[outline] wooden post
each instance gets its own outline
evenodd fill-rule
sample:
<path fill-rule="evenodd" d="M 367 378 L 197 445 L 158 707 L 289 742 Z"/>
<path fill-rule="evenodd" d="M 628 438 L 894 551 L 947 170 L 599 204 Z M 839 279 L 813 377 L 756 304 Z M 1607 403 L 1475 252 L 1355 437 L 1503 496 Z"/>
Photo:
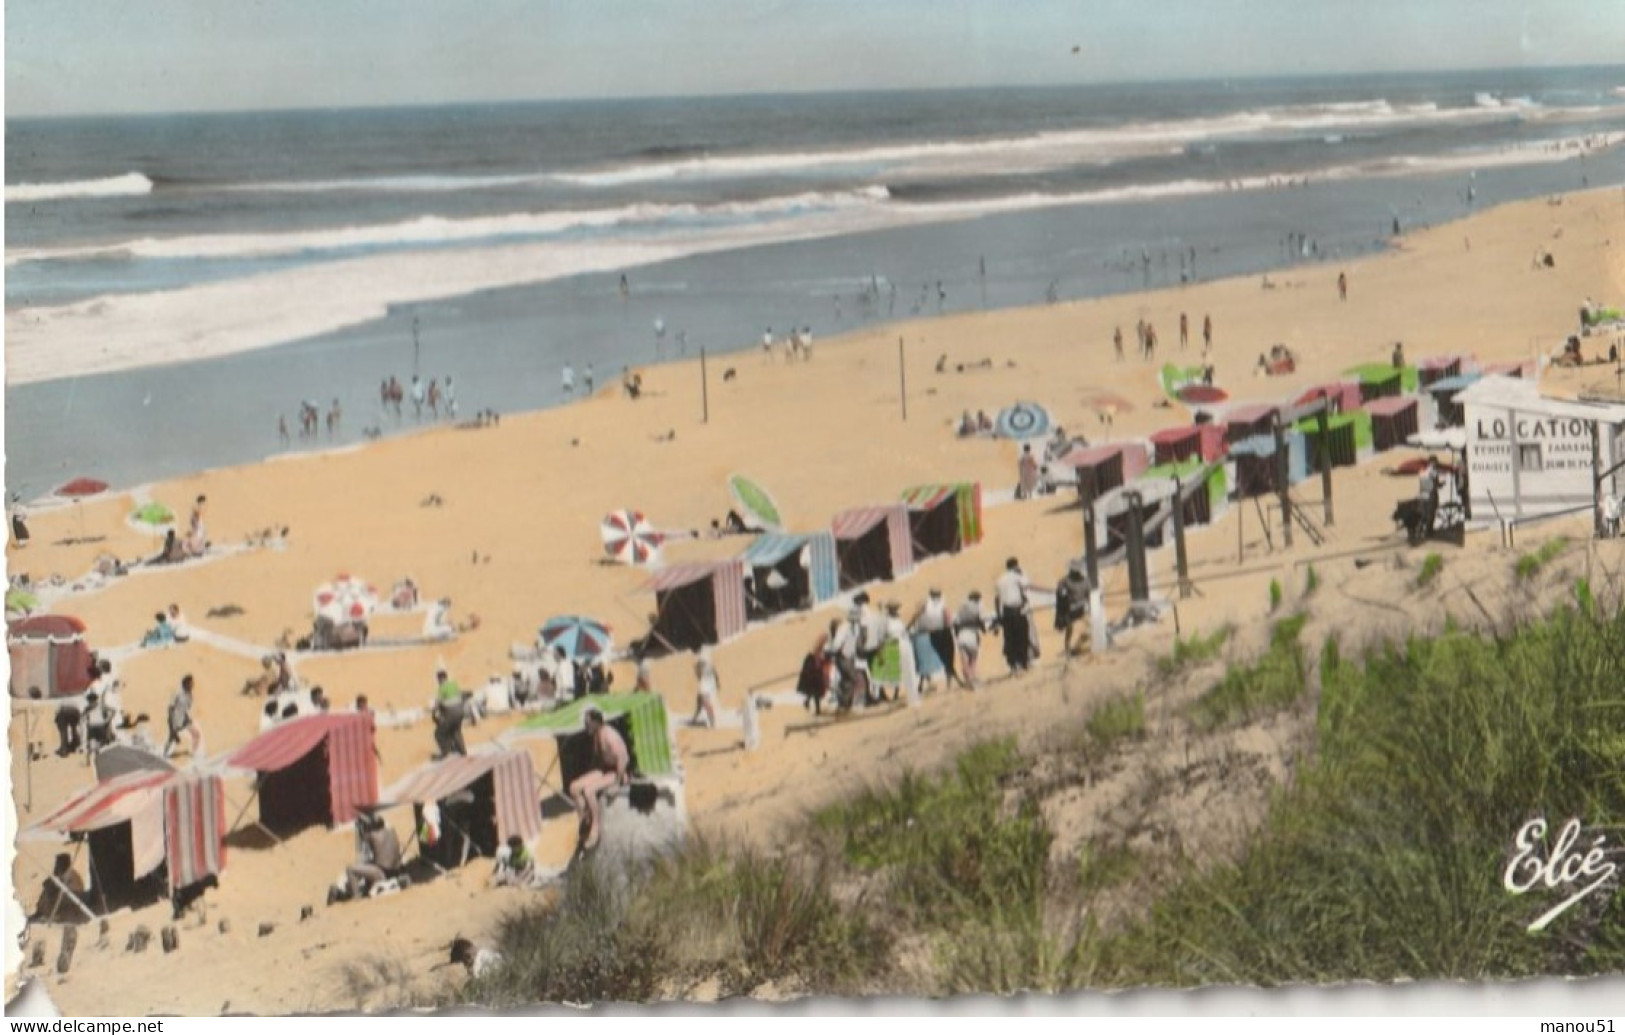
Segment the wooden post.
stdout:
<path fill-rule="evenodd" d="M 899 362 L 901 417 L 905 423 L 907 419 L 905 349 L 904 338 L 899 336 Z"/>
<path fill-rule="evenodd" d="M 1283 520 L 1283 536 L 1285 548 L 1290 549 L 1292 544 L 1290 485 L 1290 473 L 1287 452 L 1287 445 L 1281 415 L 1277 412 L 1273 421 L 1273 432 L 1276 449 L 1275 466 L 1277 489 Z"/>
<path fill-rule="evenodd" d="M 1324 504 L 1324 520 L 1327 527 L 1334 526 L 1333 512 L 1331 460 L 1329 446 L 1329 423 L 1328 408 L 1324 404 L 1318 416 L 1318 440 L 1317 457 L 1321 470 Z"/>
<path fill-rule="evenodd" d="M 1593 419 L 1590 423 L 1591 451 L 1591 461 L 1593 481 L 1593 502 L 1594 538 L 1600 538 L 1604 533 L 1602 507 L 1602 487 L 1603 477 L 1601 471 L 1600 444 L 1600 422 Z"/>
<path fill-rule="evenodd" d="M 1238 545 L 1238 564 L 1242 563 L 1244 556 L 1244 531 L 1243 527 L 1245 511 L 1238 494 L 1236 511 L 1237 515 Z"/>
<path fill-rule="evenodd" d="M 1143 524 L 1142 499 L 1138 493 L 1127 493 L 1124 498 L 1128 506 L 1127 516 L 1126 557 L 1130 582 L 1131 614 L 1138 620 L 1146 609 L 1150 596 L 1145 540 Z"/>
<path fill-rule="evenodd" d="M 1098 588 L 1100 584 L 1095 510 L 1093 501 L 1087 501 L 1083 504 L 1084 550 L 1087 573 L 1091 586 Z"/>
<path fill-rule="evenodd" d="M 1179 596 L 1183 599 L 1189 596 L 1190 591 L 1183 511 L 1184 501 L 1179 478 L 1173 479 L 1175 488 L 1172 517 L 1176 552 L 1176 566 Z M 1176 612 L 1176 635 L 1177 631 L 1177 610 Z M 1205 492 L 1205 479 L 1202 485 Z"/>
<path fill-rule="evenodd" d="M 708 380 L 705 350 L 702 346 L 700 353 L 702 380 L 702 423 L 708 423 Z"/>

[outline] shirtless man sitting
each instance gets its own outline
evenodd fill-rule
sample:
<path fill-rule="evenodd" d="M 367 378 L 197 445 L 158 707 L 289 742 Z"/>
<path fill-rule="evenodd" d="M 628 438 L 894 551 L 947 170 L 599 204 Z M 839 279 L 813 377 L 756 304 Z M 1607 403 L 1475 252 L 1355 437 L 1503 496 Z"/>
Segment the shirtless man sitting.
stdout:
<path fill-rule="evenodd" d="M 605 721 L 602 712 L 595 708 L 587 710 L 585 717 L 586 730 L 591 737 L 593 750 L 593 767 L 570 784 L 569 791 L 585 828 L 580 847 L 583 852 L 596 848 L 601 838 L 601 807 L 598 796 L 602 791 L 629 783 L 629 752 L 621 735 Z"/>

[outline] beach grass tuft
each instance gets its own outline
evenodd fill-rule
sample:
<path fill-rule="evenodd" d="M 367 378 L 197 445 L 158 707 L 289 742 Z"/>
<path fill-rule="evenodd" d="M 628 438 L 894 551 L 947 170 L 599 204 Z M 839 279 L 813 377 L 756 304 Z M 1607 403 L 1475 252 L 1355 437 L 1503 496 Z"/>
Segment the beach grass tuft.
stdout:
<path fill-rule="evenodd" d="M 1522 555 L 1516 563 L 1515 572 L 1518 578 L 1525 581 L 1532 579 L 1547 565 L 1566 549 L 1567 543 L 1563 538 L 1552 538 L 1535 551 Z"/>
<path fill-rule="evenodd" d="M 1131 696 L 1118 697 L 1104 702 L 1092 712 L 1086 724 L 1091 744 L 1099 751 L 1108 751 L 1120 741 L 1131 739 L 1141 739 L 1145 733 L 1145 700 L 1143 692 L 1137 692 Z"/>
<path fill-rule="evenodd" d="M 1221 681 L 1194 702 L 1189 713 L 1193 723 L 1201 730 L 1210 730 L 1287 706 L 1301 695 L 1305 687 L 1305 663 L 1303 650 L 1298 640 L 1308 616 L 1300 614 L 1279 621 L 1273 626 L 1268 650 L 1253 664 L 1232 666 Z"/>
<path fill-rule="evenodd" d="M 1425 587 L 1434 581 L 1441 572 L 1444 563 L 1441 555 L 1435 552 L 1426 556 L 1417 578 L 1417 587 Z"/>
<path fill-rule="evenodd" d="M 1176 637 L 1171 653 L 1157 660 L 1158 673 L 1165 678 L 1170 678 L 1190 669 L 1215 659 L 1234 632 L 1234 627 L 1227 623 L 1205 637 L 1194 634 L 1188 638 Z"/>

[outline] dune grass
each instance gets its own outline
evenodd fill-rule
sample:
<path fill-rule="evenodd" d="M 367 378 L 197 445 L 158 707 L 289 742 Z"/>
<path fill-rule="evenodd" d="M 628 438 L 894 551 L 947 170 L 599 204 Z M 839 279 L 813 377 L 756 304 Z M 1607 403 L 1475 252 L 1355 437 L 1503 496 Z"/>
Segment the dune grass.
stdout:
<path fill-rule="evenodd" d="M 1553 538 L 1544 543 L 1538 550 L 1522 555 L 1516 563 L 1515 572 L 1518 578 L 1526 581 L 1534 578 L 1547 565 L 1564 551 L 1567 545 L 1566 541 L 1560 538 Z"/>
<path fill-rule="evenodd" d="M 1176 637 L 1171 654 L 1158 659 L 1157 666 L 1159 674 L 1166 678 L 1170 678 L 1188 669 L 1205 663 L 1216 658 L 1234 631 L 1234 627 L 1227 624 L 1205 637 L 1194 634 L 1188 638 Z"/>
<path fill-rule="evenodd" d="M 1575 585 L 1576 606 L 1490 639 L 1449 627 L 1437 637 L 1379 644 L 1351 657 L 1334 635 L 1318 646 L 1320 690 L 1314 745 L 1234 862 L 1176 856 L 1156 863 L 1122 840 L 1092 838 L 1077 852 L 1058 856 L 1042 802 L 1043 765 L 1008 739 L 976 744 L 941 774 L 915 774 L 828 807 L 785 836 L 771 856 L 697 842 L 614 884 L 589 869 L 571 876 L 557 906 L 534 906 L 511 917 L 500 933 L 506 965 L 463 989 L 458 998 L 498 1006 L 534 1001 L 642 1000 L 677 995 L 710 979 L 728 996 L 776 982 L 779 989 L 812 994 L 947 994 L 1130 986 L 1513 978 L 1555 973 L 1579 976 L 1625 970 L 1625 915 L 1601 893 L 1536 935 L 1525 928 L 1563 893 L 1509 894 L 1500 883 L 1513 837 L 1525 820 L 1544 815 L 1554 831 L 1573 815 L 1595 830 L 1625 814 L 1625 700 L 1625 614 L 1602 615 L 1585 585 Z M 1277 621 L 1263 656 L 1233 668 L 1190 714 L 1197 727 L 1217 728 L 1298 699 L 1307 656 L 1302 615 Z M 1146 910 L 1101 929 L 1090 918 L 1098 895 L 1116 895 L 1148 865 L 1174 866 L 1173 879 Z M 1119 746 L 1143 720 L 1143 699 L 1106 704 L 1083 723 Z"/>
<path fill-rule="evenodd" d="M 1307 618 L 1301 614 L 1278 621 L 1272 629 L 1269 648 L 1263 656 L 1250 665 L 1231 666 L 1221 681 L 1194 702 L 1189 712 L 1192 723 L 1202 730 L 1210 730 L 1287 706 L 1299 697 L 1304 690 L 1306 673 L 1303 650 L 1298 640 Z"/>
<path fill-rule="evenodd" d="M 1421 570 L 1418 575 L 1417 582 L 1418 587 L 1425 587 L 1435 580 L 1442 570 L 1443 564 L 1443 559 L 1441 555 L 1436 553 L 1430 553 L 1425 557 Z"/>
<path fill-rule="evenodd" d="M 1092 712 L 1085 726 L 1091 745 L 1101 751 L 1108 750 L 1121 741 L 1129 739 L 1141 739 L 1145 734 L 1145 699 L 1142 691 L 1129 696 L 1114 698 L 1103 703 Z"/>

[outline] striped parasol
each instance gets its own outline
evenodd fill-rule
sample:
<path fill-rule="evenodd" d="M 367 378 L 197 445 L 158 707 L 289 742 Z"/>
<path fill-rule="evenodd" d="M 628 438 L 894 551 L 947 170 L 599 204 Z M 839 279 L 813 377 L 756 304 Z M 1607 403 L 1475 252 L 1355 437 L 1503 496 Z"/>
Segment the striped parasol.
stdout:
<path fill-rule="evenodd" d="M 625 509 L 607 514 L 600 523 L 600 534 L 607 556 L 624 564 L 638 566 L 659 564 L 660 548 L 666 537 L 654 528 L 640 511 Z"/>
<path fill-rule="evenodd" d="M 782 531 L 783 521 L 779 508 L 766 490 L 751 480 L 736 474 L 729 478 L 729 487 L 733 498 L 757 527 L 769 531 Z"/>
<path fill-rule="evenodd" d="M 611 628 L 595 619 L 577 615 L 566 615 L 549 618 L 541 627 L 538 634 L 538 645 L 544 651 L 550 653 L 557 648 L 562 648 L 567 659 L 584 659 L 600 657 L 608 654 L 613 648 Z"/>
<path fill-rule="evenodd" d="M 342 574 L 330 582 L 319 586 L 314 594 L 313 607 L 317 618 L 326 618 L 336 623 L 364 621 L 370 617 L 378 605 L 379 596 L 376 589 L 361 579 Z"/>

